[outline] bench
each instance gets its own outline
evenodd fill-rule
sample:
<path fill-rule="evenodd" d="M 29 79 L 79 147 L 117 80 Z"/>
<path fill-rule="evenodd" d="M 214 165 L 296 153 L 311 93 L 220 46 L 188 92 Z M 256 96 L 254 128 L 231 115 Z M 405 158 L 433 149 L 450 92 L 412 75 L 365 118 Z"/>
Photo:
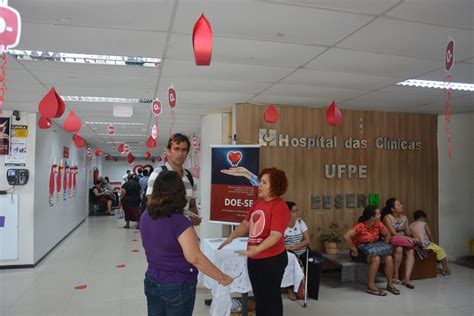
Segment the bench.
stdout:
<path fill-rule="evenodd" d="M 367 281 L 368 265 L 364 263 L 356 262 L 352 260 L 349 254 L 349 250 L 341 250 L 338 254 L 333 254 L 321 253 L 325 261 L 337 266 L 337 267 L 341 269 L 341 283 L 353 282 L 356 281 L 362 283 L 366 283 Z"/>
<path fill-rule="evenodd" d="M 352 260 L 349 254 L 349 250 L 343 250 L 336 254 L 332 254 L 322 253 L 322 255 L 326 261 L 338 266 L 341 270 L 341 283 L 354 282 L 354 281 L 365 284 L 367 283 L 368 264 L 352 261 Z M 414 280 L 428 278 L 435 278 L 437 275 L 437 267 L 436 256 L 434 252 L 428 251 L 427 259 L 422 260 L 416 259 L 411 279 Z M 403 256 L 399 274 L 401 278 L 404 274 L 404 265 L 403 263 L 405 258 Z M 382 263 L 378 271 L 383 274 L 384 266 Z"/>

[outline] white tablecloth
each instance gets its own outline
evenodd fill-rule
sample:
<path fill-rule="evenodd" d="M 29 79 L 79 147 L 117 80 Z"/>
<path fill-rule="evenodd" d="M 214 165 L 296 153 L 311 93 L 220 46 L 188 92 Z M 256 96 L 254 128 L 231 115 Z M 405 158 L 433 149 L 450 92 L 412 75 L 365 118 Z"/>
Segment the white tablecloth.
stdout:
<path fill-rule="evenodd" d="M 232 277 L 240 276 L 235 279 L 231 285 L 225 287 L 218 284 L 218 282 L 199 272 L 198 281 L 211 290 L 213 298 L 210 311 L 210 315 L 215 316 L 229 316 L 231 307 L 231 293 L 235 292 L 240 293 L 246 293 L 252 290 L 247 268 L 247 257 L 241 256 L 236 252 L 247 248 L 247 238 L 238 238 L 221 250 L 217 250 L 217 247 L 225 240 L 222 238 L 201 239 L 201 250 L 215 265 L 225 273 Z M 288 252 L 288 264 L 285 270 L 282 282 L 280 287 L 286 287 L 293 286 L 296 292 L 304 275 L 295 255 Z"/>

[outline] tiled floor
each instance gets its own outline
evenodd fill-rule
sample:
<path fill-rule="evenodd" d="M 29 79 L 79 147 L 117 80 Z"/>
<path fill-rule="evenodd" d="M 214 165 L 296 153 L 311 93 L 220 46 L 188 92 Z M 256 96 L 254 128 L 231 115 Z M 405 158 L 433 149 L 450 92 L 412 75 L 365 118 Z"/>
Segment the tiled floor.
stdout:
<path fill-rule="evenodd" d="M 87 219 L 73 234 L 60 245 L 35 269 L 0 270 L 0 315 L 48 316 L 59 315 L 128 315 L 133 316 L 146 315 L 146 304 L 142 285 L 146 263 L 140 242 L 131 241 L 141 237 L 135 229 L 127 230 L 121 228 L 123 223 L 111 217 L 93 217 Z M 439 276 L 435 279 L 415 281 L 416 289 L 412 291 L 402 287 L 400 296 L 389 295 L 383 298 L 365 294 L 363 286 L 358 284 L 342 285 L 337 281 L 337 275 L 323 275 L 319 301 L 310 300 L 306 309 L 296 303 L 284 298 L 284 315 L 397 315 L 425 315 L 436 316 L 474 315 L 474 270 L 452 264 L 453 275 L 446 277 Z M 194 315 L 209 315 L 209 308 L 203 304 L 205 299 L 210 297 L 209 290 L 199 287 L 194 310 Z M 88 284 L 85 290 L 74 290 L 75 285 Z M 126 264 L 125 268 L 115 268 L 119 264 Z M 139 253 L 133 253 L 132 249 L 140 249 Z"/>

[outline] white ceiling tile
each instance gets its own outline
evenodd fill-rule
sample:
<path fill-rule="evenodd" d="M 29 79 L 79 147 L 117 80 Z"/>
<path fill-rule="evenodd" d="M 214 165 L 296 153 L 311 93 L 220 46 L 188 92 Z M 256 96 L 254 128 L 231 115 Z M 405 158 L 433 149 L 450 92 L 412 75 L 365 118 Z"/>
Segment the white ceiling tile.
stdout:
<path fill-rule="evenodd" d="M 382 18 L 380 18 L 362 29 L 347 39 L 338 44 L 339 47 L 356 49 L 366 51 L 404 56 L 432 59 L 443 61 L 444 59 L 445 50 L 449 36 L 453 37 L 456 44 L 455 51 L 456 59 L 461 60 L 461 59 L 474 56 L 474 31 L 470 30 L 458 29 L 404 21 Z"/>
<path fill-rule="evenodd" d="M 300 106 L 318 107 L 322 107 L 327 106 L 331 99 L 327 97 L 317 98 L 306 97 L 300 96 L 282 96 L 266 94 L 262 94 L 257 96 L 251 100 L 252 103 L 271 104 L 279 105 Z"/>
<path fill-rule="evenodd" d="M 394 78 L 390 78 L 377 76 L 370 76 L 358 75 L 340 72 L 334 72 L 304 69 L 299 69 L 281 82 L 286 83 L 291 83 L 312 84 L 323 87 L 335 88 L 337 93 L 337 88 L 371 90 L 387 86 L 399 82 L 400 80 Z"/>
<path fill-rule="evenodd" d="M 351 0 L 353 1 L 345 0 L 337 0 L 339 1 L 331 0 L 264 0 L 264 2 L 275 3 L 282 3 L 286 4 L 304 6 L 318 8 L 322 8 L 334 10 L 340 10 L 349 12 L 360 13 L 375 14 L 379 14 L 385 11 L 399 2 L 398 0 Z"/>
<path fill-rule="evenodd" d="M 367 92 L 369 90 L 349 89 L 340 89 L 342 88 L 335 89 L 327 87 L 320 87 L 313 85 L 291 84 L 284 84 L 280 83 L 274 85 L 270 88 L 264 91 L 264 94 L 271 95 L 279 96 L 306 97 L 314 98 L 318 100 L 324 99 L 331 101 L 335 96 L 337 100 L 358 96 Z"/>
<path fill-rule="evenodd" d="M 373 53 L 335 48 L 329 50 L 305 66 L 305 68 L 340 72 L 345 72 L 355 74 L 382 76 L 388 76 L 398 78 L 412 78 L 417 75 L 437 68 L 442 66 L 441 62 L 432 60 Z"/>
<path fill-rule="evenodd" d="M 112 29 L 43 24 L 22 22 L 22 38 L 17 49 L 36 50 L 59 52 L 99 54 L 129 56 L 158 57 L 162 54 L 166 39 L 166 32 L 139 31 L 118 29 Z"/>
<path fill-rule="evenodd" d="M 443 0 L 406 0 L 398 6 L 387 13 L 388 16 L 403 19 L 428 23 L 452 27 L 474 29 L 474 21 L 473 17 L 474 7 L 474 2 L 471 0 L 451 0 L 447 1 Z"/>
<path fill-rule="evenodd" d="M 247 81 L 232 81 L 232 78 L 220 80 L 216 80 L 205 78 L 170 78 L 161 76 L 160 81 L 160 96 L 166 97 L 166 90 L 172 85 L 174 86 L 179 97 L 181 90 L 186 91 L 204 91 L 223 92 L 244 93 L 254 94 L 268 87 L 272 83 L 258 82 L 252 82 L 251 78 Z"/>
<path fill-rule="evenodd" d="M 455 82 L 460 82 L 474 84 L 474 64 L 462 63 L 455 63 L 451 71 L 452 81 Z M 443 66 L 443 68 L 423 75 L 416 78 L 418 79 L 430 80 L 439 81 L 444 81 L 446 74 Z"/>
<path fill-rule="evenodd" d="M 275 67 L 237 64 L 213 63 L 209 66 L 196 66 L 193 61 L 184 61 L 180 60 L 166 59 L 163 66 L 162 76 L 166 77 L 181 78 L 198 78 L 218 80 L 230 80 L 261 82 L 275 82 L 293 70 L 292 68 Z"/>
<path fill-rule="evenodd" d="M 173 1 L 169 0 L 134 0 L 132 4 L 130 1 L 100 0 L 102 1 L 92 0 L 71 1 L 63 0 L 29 0 L 27 1 L 10 1 L 11 6 L 20 12 L 23 21 L 71 25 L 82 25 L 92 27 L 131 29 L 160 30 L 166 31 L 168 27 L 173 5 Z"/>
<path fill-rule="evenodd" d="M 325 49 L 324 47 L 308 45 L 291 44 L 287 43 L 229 38 L 213 36 L 212 62 L 264 65 L 277 66 L 299 66 L 307 62 Z M 180 34 L 172 34 L 166 57 L 176 59 L 194 60 L 194 56 L 192 48 L 192 39 L 190 35 Z"/>
<path fill-rule="evenodd" d="M 263 3 L 254 1 L 210 1 L 200 2 L 188 0 L 180 2 L 173 30 L 174 32 L 191 34 L 195 23 L 203 11 L 210 22 L 214 35 L 220 36 L 299 43 L 325 45 L 331 45 L 348 35 L 355 29 L 368 22 L 372 17 L 356 14 L 323 10 L 312 8 Z"/>

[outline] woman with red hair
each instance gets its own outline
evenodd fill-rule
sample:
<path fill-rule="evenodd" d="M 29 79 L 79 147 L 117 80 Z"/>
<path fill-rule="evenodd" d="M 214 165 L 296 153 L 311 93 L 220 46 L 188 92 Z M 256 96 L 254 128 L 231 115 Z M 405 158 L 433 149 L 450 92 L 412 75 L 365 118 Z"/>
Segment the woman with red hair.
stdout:
<path fill-rule="evenodd" d="M 258 188 L 258 198 L 246 218 L 238 227 L 218 248 L 221 249 L 238 237 L 249 234 L 247 249 L 239 254 L 248 257 L 248 271 L 256 303 L 256 315 L 283 316 L 283 308 L 280 287 L 288 259 L 284 242 L 284 233 L 290 219 L 290 214 L 287 204 L 281 197 L 287 190 L 288 182 L 284 171 L 274 168 L 262 169 L 259 176 L 260 182 Z"/>

